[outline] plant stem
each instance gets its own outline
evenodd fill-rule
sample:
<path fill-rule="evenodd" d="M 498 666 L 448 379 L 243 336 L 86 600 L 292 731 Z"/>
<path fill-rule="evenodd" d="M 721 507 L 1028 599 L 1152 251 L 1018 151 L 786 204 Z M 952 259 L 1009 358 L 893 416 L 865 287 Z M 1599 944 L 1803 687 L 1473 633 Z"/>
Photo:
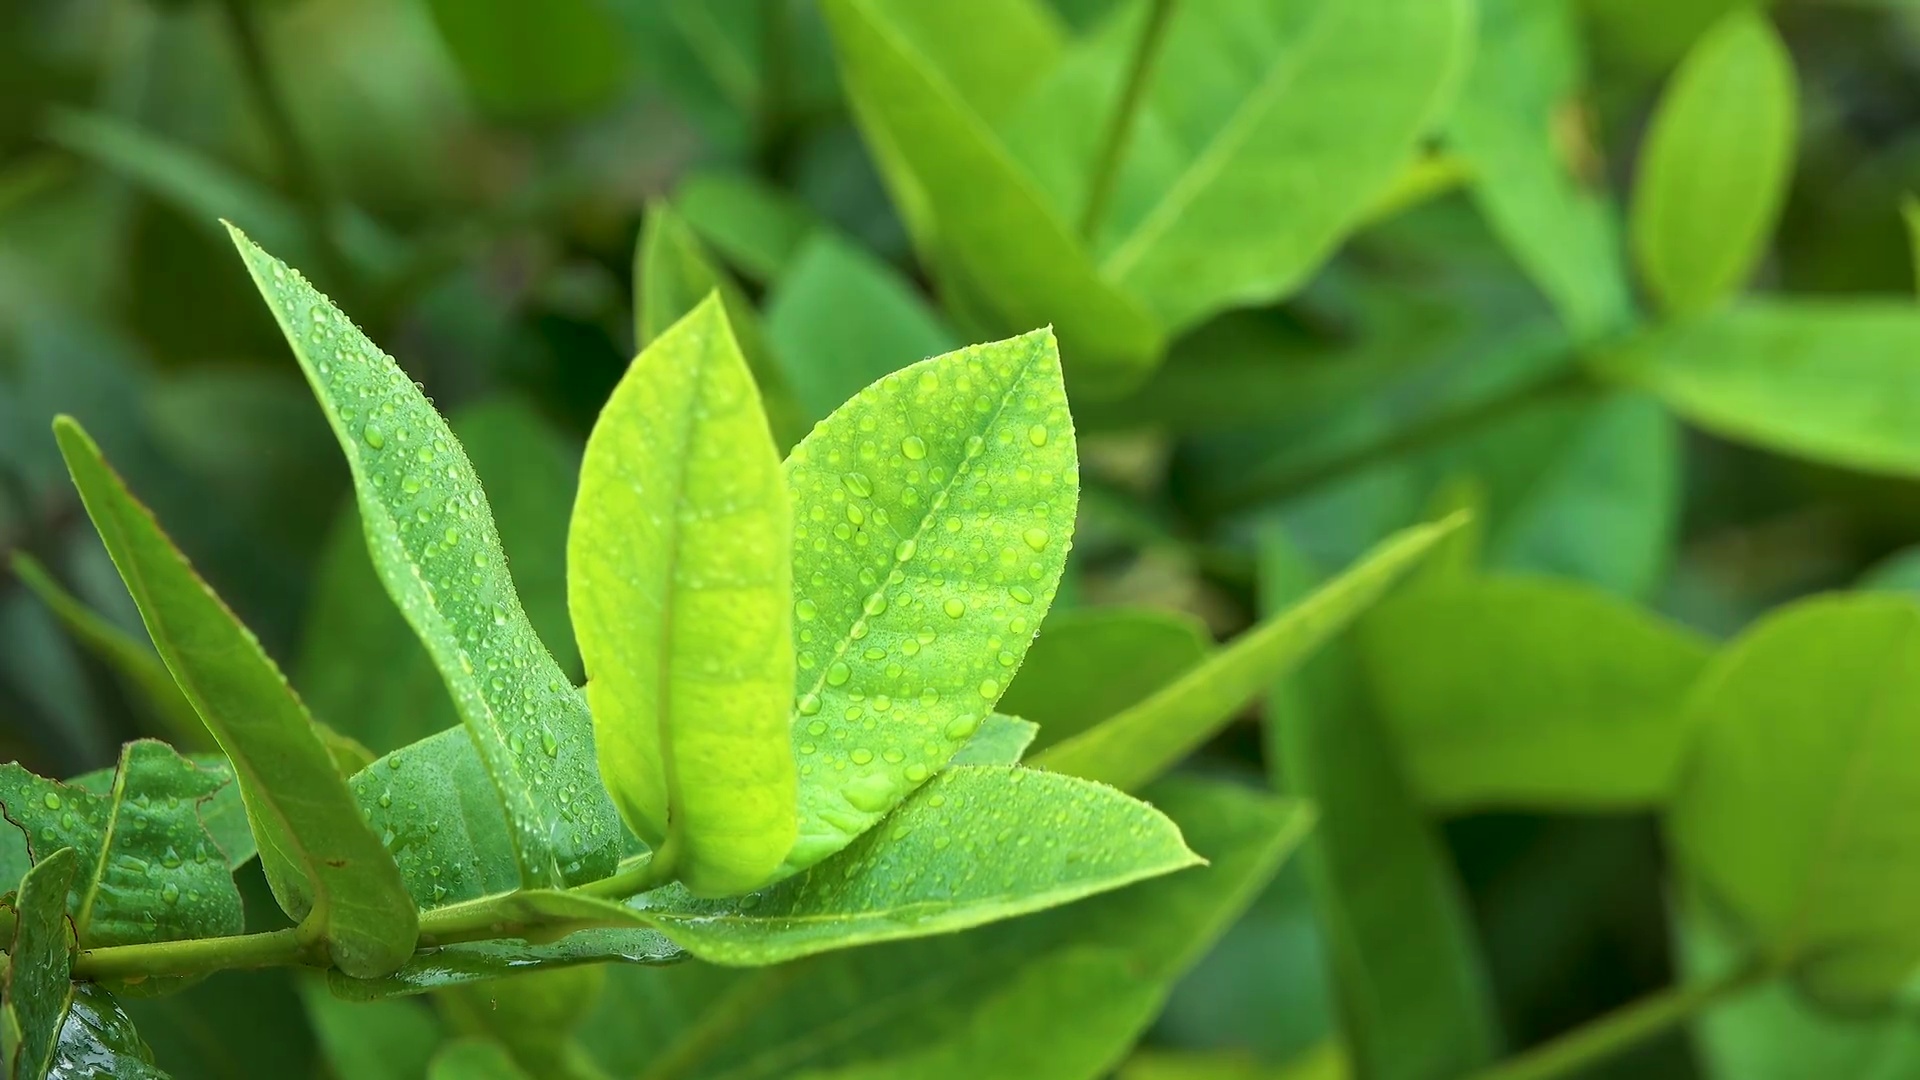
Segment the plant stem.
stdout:
<path fill-rule="evenodd" d="M 1477 1075 L 1471 1080 L 1551 1080 L 1572 1076 L 1683 1023 L 1699 1013 L 1776 975 L 1777 967 L 1753 963 L 1697 984 L 1671 987 L 1630 1004 Z"/>
<path fill-rule="evenodd" d="M 320 966 L 323 954 L 316 944 L 302 941 L 297 928 L 288 928 L 265 933 L 97 948 L 80 951 L 73 966 L 74 978 L 94 980 L 201 974 L 224 970 L 293 965 Z"/>
<path fill-rule="evenodd" d="M 1092 176 L 1080 225 L 1080 234 L 1084 239 L 1091 240 L 1106 211 L 1128 143 L 1173 9 L 1173 0 L 1151 0 L 1144 27 L 1135 49 L 1123 89 L 1103 140 Z"/>
<path fill-rule="evenodd" d="M 282 179 L 300 204 L 323 268 L 337 289 L 352 294 L 354 284 L 349 263 L 332 232 L 327 195 L 322 189 L 315 161 L 302 142 L 267 55 L 256 14 L 257 0 L 223 0 L 222 6 L 242 62 L 243 72 L 277 157 Z"/>

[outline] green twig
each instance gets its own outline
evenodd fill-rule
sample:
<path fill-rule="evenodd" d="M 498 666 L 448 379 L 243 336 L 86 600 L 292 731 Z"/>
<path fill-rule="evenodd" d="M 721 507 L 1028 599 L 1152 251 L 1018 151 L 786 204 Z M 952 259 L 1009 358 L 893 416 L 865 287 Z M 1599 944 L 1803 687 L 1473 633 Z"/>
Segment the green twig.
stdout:
<path fill-rule="evenodd" d="M 1475 1076 L 1471 1080 L 1555 1080 L 1576 1075 L 1685 1022 L 1696 1015 L 1775 976 L 1777 967 L 1753 963 L 1701 983 L 1671 987 L 1628 1005 Z"/>
<path fill-rule="evenodd" d="M 1082 238 L 1091 240 L 1105 213 L 1117 180 L 1117 174 L 1131 136 L 1173 8 L 1173 0 L 1151 0 L 1145 24 L 1136 46 L 1121 94 L 1104 136 L 1091 180 L 1080 226 Z"/>

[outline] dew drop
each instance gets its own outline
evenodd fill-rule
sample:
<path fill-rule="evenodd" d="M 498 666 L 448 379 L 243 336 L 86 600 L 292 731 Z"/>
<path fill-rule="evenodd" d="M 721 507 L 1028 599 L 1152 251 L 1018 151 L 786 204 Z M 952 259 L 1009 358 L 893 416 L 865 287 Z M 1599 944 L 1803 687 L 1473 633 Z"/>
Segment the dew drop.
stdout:
<path fill-rule="evenodd" d="M 1015 585 L 1009 591 L 1013 599 L 1023 604 L 1031 604 L 1034 599 L 1033 594 L 1026 587 Z"/>
<path fill-rule="evenodd" d="M 863 605 L 864 612 L 869 616 L 879 616 L 887 610 L 888 603 L 884 593 L 876 592 L 867 598 Z"/>
<path fill-rule="evenodd" d="M 958 740 L 970 737 L 978 728 L 981 720 L 980 716 L 973 714 L 963 714 L 956 717 L 945 726 L 944 731 L 949 739 Z"/>
<path fill-rule="evenodd" d="M 1043 424 L 1035 424 L 1029 429 L 1028 437 L 1034 447 L 1044 447 L 1048 440 L 1048 430 Z"/>
<path fill-rule="evenodd" d="M 809 716 L 815 715 L 821 710 L 821 701 L 818 695 L 813 693 L 807 693 L 800 698 L 796 707 L 800 715 Z M 824 723 L 819 726 L 824 730 Z M 813 732 L 818 735 L 821 732 Z"/>
<path fill-rule="evenodd" d="M 817 605 L 810 599 L 802 599 L 795 604 L 795 617 L 802 622 L 812 621 L 817 617 L 818 611 Z"/>
<path fill-rule="evenodd" d="M 958 598 L 949 598 L 943 605 L 943 610 L 949 617 L 957 619 L 963 617 L 966 612 L 966 604 Z"/>
<path fill-rule="evenodd" d="M 992 679 L 986 679 L 981 682 L 978 689 L 981 696 L 986 699 L 993 700 L 998 696 L 1000 689 L 999 683 Z"/>
<path fill-rule="evenodd" d="M 902 453 L 907 459 L 917 461 L 925 458 L 927 451 L 926 443 L 919 436 L 908 436 L 902 440 L 901 449 Z"/>
<path fill-rule="evenodd" d="M 57 810 L 61 807 L 62 803 L 60 796 L 54 792 L 49 792 L 43 797 L 43 802 L 47 809 L 52 810 Z"/>
<path fill-rule="evenodd" d="M 848 492 L 859 498 L 870 498 L 872 494 L 872 485 L 870 479 L 864 474 L 857 472 L 849 472 L 842 476 L 843 485 Z"/>
<path fill-rule="evenodd" d="M 1046 530 L 1038 527 L 1034 527 L 1026 530 L 1022 536 L 1028 547 L 1037 552 L 1044 551 L 1049 541 L 1049 535 Z"/>
<path fill-rule="evenodd" d="M 557 757 L 559 743 L 555 734 L 549 730 L 543 730 L 541 736 L 543 749 L 547 756 L 551 758 Z"/>
<path fill-rule="evenodd" d="M 895 548 L 894 557 L 897 562 L 905 562 L 911 559 L 916 551 L 916 542 L 912 537 L 900 542 Z"/>
<path fill-rule="evenodd" d="M 386 443 L 386 437 L 384 431 L 377 425 L 373 423 L 367 423 L 362 430 L 362 438 L 370 448 L 377 450 L 382 449 Z"/>
<path fill-rule="evenodd" d="M 928 775 L 928 767 L 921 762 L 915 762 L 905 767 L 904 776 L 909 782 L 919 783 L 925 780 Z"/>
<path fill-rule="evenodd" d="M 170 882 L 162 887 L 160 894 L 162 901 L 169 905 L 177 904 L 181 890 L 174 884 Z"/>
<path fill-rule="evenodd" d="M 874 757 L 872 751 L 863 747 L 864 748 L 857 748 L 851 752 L 850 757 L 851 761 L 856 765 L 865 765 L 871 763 Z"/>
<path fill-rule="evenodd" d="M 845 663 L 840 661 L 835 661 L 828 669 L 826 675 L 826 681 L 828 685 L 837 687 L 845 684 L 849 680 L 851 673 L 849 666 Z"/>

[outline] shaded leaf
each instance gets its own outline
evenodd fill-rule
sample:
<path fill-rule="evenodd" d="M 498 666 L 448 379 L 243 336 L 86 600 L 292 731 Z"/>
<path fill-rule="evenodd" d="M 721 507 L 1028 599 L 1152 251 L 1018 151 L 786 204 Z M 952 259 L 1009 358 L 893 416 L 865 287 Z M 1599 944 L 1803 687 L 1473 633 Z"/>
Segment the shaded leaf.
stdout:
<path fill-rule="evenodd" d="M 1740 288 L 1759 260 L 1784 204 L 1795 150 L 1796 88 L 1791 57 L 1764 14 L 1743 7 L 1720 19 L 1692 48 L 1669 83 L 1655 111 L 1637 165 L 1630 235 L 1640 271 L 1648 290 L 1670 314 L 1683 315 L 1706 310 Z"/>
<path fill-rule="evenodd" d="M 1049 617 L 1000 701 L 1000 709 L 1040 724 L 1034 749 L 1043 749 L 1090 728 L 1167 686 L 1173 679 L 1198 664 L 1213 647 L 1205 625 L 1189 615 L 1149 608 L 1102 607 L 1066 610 Z"/>
<path fill-rule="evenodd" d="M 299 275 L 234 231 L 234 240 L 333 426 L 351 467 L 370 551 L 383 582 L 438 665 L 507 814 L 522 882 L 531 886 L 603 877 L 617 858 L 618 819 L 598 780 L 588 708 L 529 625 L 505 565 L 498 534 L 472 467 L 438 414 L 401 370 Z M 576 793 L 569 806 L 556 798 L 562 789 Z"/>
<path fill-rule="evenodd" d="M 47 1075 L 50 1080 L 103 1077 L 112 1080 L 167 1080 L 167 1075 L 155 1066 L 149 1048 L 143 1043 L 131 1020 L 108 991 L 90 982 L 73 983 L 72 997 L 60 1030 L 53 1065 Z"/>
<path fill-rule="evenodd" d="M 672 202 L 683 220 L 712 248 L 742 273 L 755 280 L 768 283 L 782 275 L 815 232 L 823 227 L 812 211 L 785 192 L 745 173 L 695 172 L 681 179 Z"/>
<path fill-rule="evenodd" d="M 847 844 L 942 766 L 984 722 L 1053 599 L 1069 547 L 1078 493 L 1076 444 L 1052 334 L 1038 331 L 1009 341 L 973 346 L 916 364 L 874 383 L 817 426 L 786 461 L 794 509 L 794 631 L 798 670 L 792 739 L 800 754 L 800 838 L 788 860 L 789 869 L 804 869 Z"/>
<path fill-rule="evenodd" d="M 490 1040 L 479 1038 L 463 1038 L 450 1043 L 436 1055 L 427 1074 L 429 1080 L 530 1080 L 530 1075 L 519 1067 L 504 1047 Z"/>
<path fill-rule="evenodd" d="M 606 982 L 607 968 L 597 965 L 524 972 L 477 987 L 452 988 L 437 995 L 439 1008 L 454 1029 L 465 1035 L 489 1038 L 505 1048 L 519 1066 L 534 1076 L 582 1077 L 595 1075 L 574 1040 L 575 1033 L 596 1006 Z"/>
<path fill-rule="evenodd" d="M 791 513 L 775 447 L 750 374 L 734 342 L 719 299 L 710 298 L 644 348 L 605 406 L 589 440 L 568 540 L 568 596 L 586 667 L 602 776 L 628 825 L 699 895 L 742 893 L 768 880 L 794 844 L 797 775 L 786 722 L 793 689 Z"/>
<path fill-rule="evenodd" d="M 415 915 L 392 859 L 364 821 L 303 705 L 254 637 L 210 589 L 100 455 L 92 440 L 68 417 L 55 424 L 56 435 L 87 510 L 134 597 L 153 642 L 181 688 L 232 763 L 274 893 L 281 906 L 327 944 L 332 961 L 346 970 L 370 976 L 395 967 L 413 950 Z"/>
<path fill-rule="evenodd" d="M 431 0 L 426 6 L 475 100 L 485 111 L 512 121 L 553 121 L 576 116 L 608 103 L 624 85 L 627 72 L 627 50 L 620 25 L 606 5 L 587 0 L 558 0 L 535 11 L 506 0 Z"/>
<path fill-rule="evenodd" d="M 367 1080 L 417 1080 L 425 1071 L 444 1035 L 441 1023 L 432 1011 L 419 1004 L 405 1001 L 350 1003 L 333 998 L 319 978 L 301 979 L 301 996 L 325 1061 L 336 1076 Z"/>
<path fill-rule="evenodd" d="M 1457 517 L 1438 523 L 1418 525 L 1390 536 L 1349 569 L 1285 611 L 1268 618 L 1144 700 L 1078 735 L 1051 747 L 1036 757 L 1035 766 L 1113 784 L 1124 789 L 1134 789 L 1166 771 L 1218 730 L 1280 677 L 1354 620 L 1463 519 Z"/>

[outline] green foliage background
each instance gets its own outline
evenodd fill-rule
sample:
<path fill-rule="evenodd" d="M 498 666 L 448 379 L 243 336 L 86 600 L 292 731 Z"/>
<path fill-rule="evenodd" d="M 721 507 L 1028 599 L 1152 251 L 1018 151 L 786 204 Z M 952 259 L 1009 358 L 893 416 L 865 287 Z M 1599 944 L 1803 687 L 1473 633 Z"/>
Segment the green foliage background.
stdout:
<path fill-rule="evenodd" d="M 1708 978 L 1781 941 L 1869 933 L 1894 975 L 1841 956 L 1751 991 L 1594 1068 L 1617 1077 L 1905 1076 L 1920 1073 L 1920 1032 L 1886 993 L 1917 955 L 1920 710 L 1906 600 L 1868 596 L 1775 610 L 1823 590 L 1911 591 L 1920 577 L 1920 311 L 1914 304 L 1920 8 L 1887 0 L 1545 0 L 550 0 L 17 0 L 0 6 L 0 550 L 32 556 L 0 580 L 0 757 L 63 778 L 112 765 L 126 740 L 188 730 L 43 597 L 64 588 L 114 627 L 142 627 L 68 481 L 47 421 L 76 415 L 324 719 L 382 754 L 457 722 L 435 668 L 379 591 L 337 447 L 218 219 L 305 270 L 449 415 L 488 490 L 531 626 L 573 678 L 581 673 L 565 604 L 566 523 L 587 431 L 636 351 L 717 286 L 784 450 L 857 389 L 921 357 L 1050 324 L 1059 332 L 1081 456 L 1081 513 L 1060 598 L 1000 709 L 1041 722 L 1037 761 L 1099 762 L 1100 746 L 1073 737 L 1135 702 L 1141 724 L 1179 714 L 1179 676 L 1209 648 L 1293 601 L 1396 529 L 1456 507 L 1476 516 L 1435 563 L 1193 757 L 1190 770 L 1273 784 L 1321 804 L 1315 840 L 1266 889 L 1250 852 L 1246 913 L 1195 938 L 1116 942 L 1095 918 L 1080 937 L 970 956 L 964 939 L 833 961 L 845 999 L 799 1001 L 698 968 L 620 968 L 358 1011 L 284 971 L 222 975 L 182 995 L 129 1005 L 160 1065 L 178 1076 L 420 1076 L 444 1039 L 487 1036 L 440 1057 L 447 1076 L 486 1076 L 496 1045 L 578 1075 L 768 1076 L 750 1045 L 785 1046 L 841 1009 L 916 990 L 908 965 L 952 965 L 1007 1031 L 1038 1000 L 1063 1041 L 1021 1075 L 1097 1076 L 1109 1045 L 1152 1021 L 1126 1077 L 1337 1075 L 1333 1038 L 1361 1077 L 1457 1077 L 1673 984 Z M 968 1059 L 920 1052 L 904 1027 L 883 1068 L 813 1060 L 821 1075 L 970 1075 Z M 1746 728 L 1822 733 L 1887 712 L 1860 740 L 1881 773 L 1847 773 L 1855 744 L 1754 745 Z M 487 1018 L 511 996 L 566 1017 L 515 1046 Z M 1878 828 L 1800 837 L 1839 804 Z M 767 1004 L 744 1035 L 713 1019 L 754 993 Z M 274 909 L 253 866 L 239 880 L 249 913 Z M 1126 76 L 1142 40 L 1158 42 L 1135 99 Z M 1153 986 L 1193 964 L 1163 1003 Z"/>

